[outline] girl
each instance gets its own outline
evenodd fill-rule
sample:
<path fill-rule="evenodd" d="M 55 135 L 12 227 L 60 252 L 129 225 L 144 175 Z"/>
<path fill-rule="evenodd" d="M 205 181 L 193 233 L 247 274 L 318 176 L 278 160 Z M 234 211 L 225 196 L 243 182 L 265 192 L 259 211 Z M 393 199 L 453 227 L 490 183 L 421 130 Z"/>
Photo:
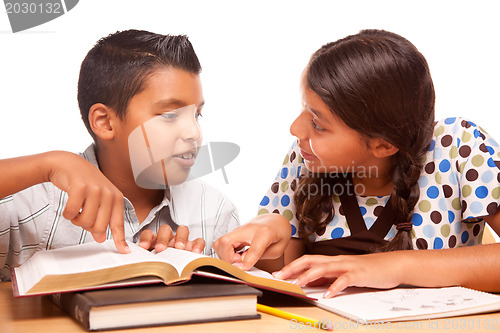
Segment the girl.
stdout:
<path fill-rule="evenodd" d="M 312 282 L 335 281 L 325 296 L 331 296 L 349 285 L 389 288 L 404 283 L 425 286 L 436 286 L 460 284 L 486 290 L 500 290 L 499 269 L 486 278 L 478 278 L 478 269 L 499 267 L 500 247 L 496 245 L 459 249 L 454 248 L 480 244 L 486 220 L 496 232 L 500 232 L 500 218 L 497 211 L 500 194 L 500 155 L 497 143 L 471 121 L 455 118 L 434 122 L 434 88 L 426 60 L 410 42 L 398 35 L 380 30 L 366 30 L 324 46 L 312 55 L 301 82 L 303 111 L 291 126 L 291 133 L 298 139 L 287 155 L 275 182 L 260 203 L 259 217 L 219 240 L 213 245 L 220 257 L 247 269 L 260 258 L 259 266 L 268 270 L 282 269 L 274 275 L 281 278 L 296 278 L 295 283 L 302 285 Z M 453 249 L 440 251 L 400 251 L 410 249 Z M 240 254 L 236 250 L 245 245 L 251 245 L 247 252 Z M 478 266 L 476 270 L 463 270 L 464 266 Z M 477 255 L 482 255 L 483 263 L 478 264 Z"/>

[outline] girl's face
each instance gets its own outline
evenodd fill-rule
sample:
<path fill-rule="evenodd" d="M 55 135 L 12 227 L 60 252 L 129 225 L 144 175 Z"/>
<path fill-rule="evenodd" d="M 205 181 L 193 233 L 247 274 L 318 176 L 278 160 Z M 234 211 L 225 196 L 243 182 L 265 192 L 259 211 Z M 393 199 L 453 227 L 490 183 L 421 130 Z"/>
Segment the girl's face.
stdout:
<path fill-rule="evenodd" d="M 302 102 L 302 110 L 300 114 L 290 127 L 291 134 L 297 137 L 299 146 L 306 166 L 311 172 L 326 173 L 354 173 L 369 167 L 369 162 L 370 156 L 367 145 L 367 140 L 360 134 L 348 126 L 331 112 L 329 108 L 316 93 L 309 89 L 305 81 L 305 76 L 304 74 L 301 82 Z"/>

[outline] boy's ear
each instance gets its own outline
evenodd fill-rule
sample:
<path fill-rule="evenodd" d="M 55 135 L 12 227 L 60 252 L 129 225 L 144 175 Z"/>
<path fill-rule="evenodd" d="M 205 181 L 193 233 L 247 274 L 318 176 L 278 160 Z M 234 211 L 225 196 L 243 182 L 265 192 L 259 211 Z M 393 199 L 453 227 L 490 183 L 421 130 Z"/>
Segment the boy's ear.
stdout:
<path fill-rule="evenodd" d="M 378 158 L 383 158 L 391 156 L 395 154 L 400 150 L 394 146 L 383 139 L 379 138 L 370 139 L 370 140 L 368 144 L 371 151 L 374 156 Z"/>
<path fill-rule="evenodd" d="M 101 103 L 96 103 L 90 107 L 89 112 L 89 122 L 90 126 L 96 137 L 102 140 L 109 140 L 114 138 L 115 132 L 113 126 L 113 119 L 115 115 L 113 110 L 107 106 Z"/>

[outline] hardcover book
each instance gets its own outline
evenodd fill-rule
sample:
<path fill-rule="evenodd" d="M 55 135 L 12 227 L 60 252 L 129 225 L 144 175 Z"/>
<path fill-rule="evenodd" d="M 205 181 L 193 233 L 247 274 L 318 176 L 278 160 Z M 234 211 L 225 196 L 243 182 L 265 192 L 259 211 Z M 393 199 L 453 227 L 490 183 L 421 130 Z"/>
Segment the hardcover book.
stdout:
<path fill-rule="evenodd" d="M 246 285 L 225 283 L 221 284 L 189 283 L 181 285 L 173 286 L 155 285 L 75 292 L 50 295 L 53 301 L 86 329 L 90 331 L 170 325 L 222 321 L 250 319 L 257 319 L 261 317 L 256 310 L 257 298 L 262 292 Z"/>
<path fill-rule="evenodd" d="M 265 289 L 269 289 L 301 297 L 307 297 L 305 293 L 299 286 L 273 278 L 271 274 L 256 269 L 246 272 L 220 259 L 173 248 L 169 248 L 159 253 L 150 252 L 132 243 L 128 244 L 131 250 L 130 254 L 120 254 L 116 249 L 112 240 L 101 243 L 90 243 L 52 250 L 37 252 L 21 266 L 12 269 L 12 284 L 15 297 L 117 287 L 120 286 L 149 284 L 162 282 L 167 285 L 177 284 L 191 280 L 192 275 L 210 276 L 211 278 L 232 280 L 228 276 L 234 277 L 233 281 Z"/>

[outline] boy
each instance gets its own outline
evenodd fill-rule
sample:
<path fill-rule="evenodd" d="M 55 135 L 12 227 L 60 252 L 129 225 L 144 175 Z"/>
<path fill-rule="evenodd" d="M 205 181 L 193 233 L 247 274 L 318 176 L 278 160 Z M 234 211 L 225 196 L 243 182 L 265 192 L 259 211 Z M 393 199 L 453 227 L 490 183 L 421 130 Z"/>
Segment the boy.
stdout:
<path fill-rule="evenodd" d="M 10 268 L 22 264 L 36 251 L 74 245 L 95 240 L 100 243 L 112 235 L 117 249 L 122 253 L 130 252 L 125 240 L 137 242 L 144 248 L 163 251 L 168 245 L 201 253 L 206 242 L 205 254 L 213 255 L 212 242 L 239 225 L 235 206 L 217 191 L 198 181 L 185 182 L 201 141 L 201 134 L 197 121 L 204 103 L 199 75 L 201 67 L 190 42 L 185 36 L 165 36 L 144 31 L 130 30 L 113 34 L 100 40 L 88 53 L 81 66 L 78 88 L 78 100 L 82 119 L 95 142 L 80 156 L 68 152 L 56 151 L 0 161 L 0 221 L 0 280 L 10 279 Z M 146 149 L 151 159 L 144 162 L 142 150 Z M 142 133 L 146 146 L 138 138 L 137 133 Z M 180 221 L 187 226 L 179 226 Z M 138 170 L 137 165 L 145 166 Z"/>

